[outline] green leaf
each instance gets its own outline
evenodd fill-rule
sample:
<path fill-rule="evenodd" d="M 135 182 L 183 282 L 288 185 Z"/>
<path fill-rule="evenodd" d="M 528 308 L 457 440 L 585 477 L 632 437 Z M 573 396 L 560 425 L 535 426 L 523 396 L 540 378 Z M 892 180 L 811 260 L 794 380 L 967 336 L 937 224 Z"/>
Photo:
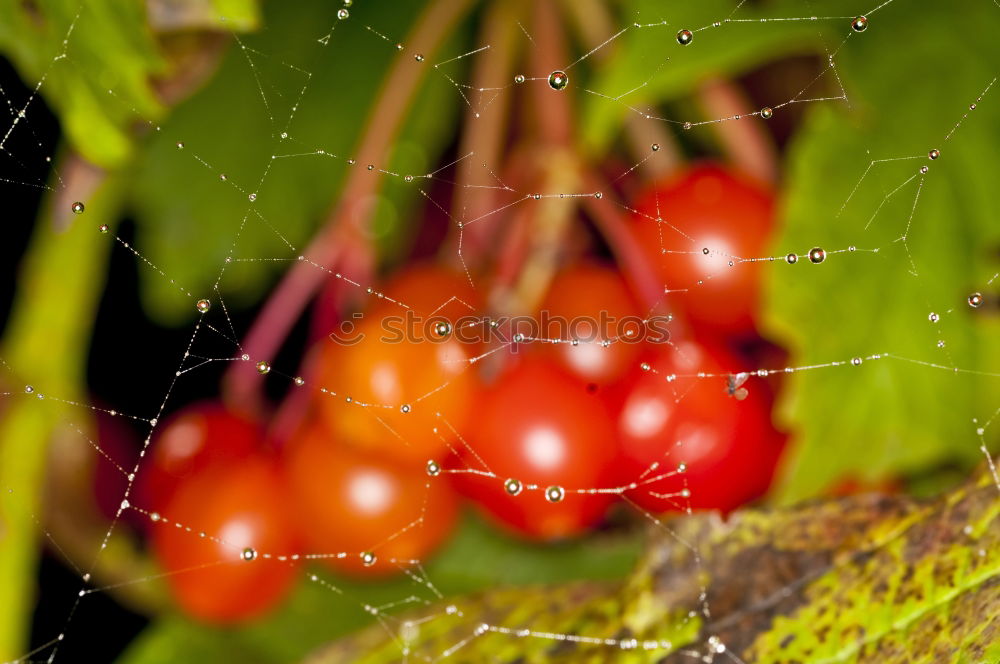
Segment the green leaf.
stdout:
<path fill-rule="evenodd" d="M 130 127 L 137 117 L 154 118 L 163 112 L 149 84 L 150 76 L 163 70 L 163 65 L 152 34 L 146 24 L 143 3 L 104 1 L 81 3 L 69 0 L 42 0 L 30 3 L 8 2 L 0 4 L 0 50 L 15 63 L 23 79 L 30 84 L 43 81 L 39 90 L 59 116 L 63 130 L 75 148 L 93 163 L 109 168 L 123 164 L 131 151 Z M 26 112 L 29 116 L 33 109 L 29 103 Z"/>
<path fill-rule="evenodd" d="M 154 664 L 172 662 L 195 662 L 239 661 L 249 664 L 268 664 L 295 661 L 322 644 L 372 623 L 373 619 L 363 606 L 390 604 L 415 595 L 422 604 L 437 598 L 428 588 L 406 577 L 382 583 L 364 583 L 334 576 L 316 569 L 322 583 L 304 580 L 290 602 L 277 613 L 251 625 L 235 629 L 218 629 L 196 624 L 180 616 L 166 616 L 145 631 L 122 657 L 119 664 Z M 609 537 L 575 541 L 553 546 L 539 546 L 505 536 L 478 519 L 469 517 L 445 549 L 424 567 L 436 590 L 444 594 L 466 593 L 498 585 L 513 586 L 584 579 L 615 580 L 622 578 L 634 565 L 640 549 L 637 538 Z M 413 608 L 414 604 L 403 601 L 399 609 Z M 330 584 L 342 592 L 330 590 Z"/>
<path fill-rule="evenodd" d="M 844 474 L 872 480 L 890 473 L 920 472 L 946 462 L 969 463 L 979 455 L 973 418 L 990 417 L 1000 393 L 996 378 L 933 368 L 906 361 L 915 360 L 975 371 L 996 366 L 1000 353 L 1000 321 L 968 308 L 967 294 L 981 289 L 998 268 L 990 251 L 1000 239 L 1000 203 L 992 193 L 1000 156 L 993 147 L 1000 141 L 1000 89 L 992 90 L 946 142 L 946 136 L 995 75 L 1000 48 L 991 25 L 973 12 L 953 12 L 939 3 L 924 1 L 905 6 L 891 5 L 871 17 L 868 31 L 852 35 L 839 51 L 836 64 L 850 101 L 814 103 L 790 150 L 783 206 L 783 230 L 771 251 L 803 254 L 816 245 L 835 251 L 857 246 L 857 252 L 831 254 L 823 264 L 778 264 L 770 271 L 765 327 L 791 350 L 790 366 L 805 366 L 883 354 L 860 365 L 788 374 L 780 413 L 796 438 L 778 493 L 785 501 L 813 495 Z M 927 39 L 944 25 L 959 39 Z M 852 192 L 872 160 L 913 158 L 874 164 L 852 197 Z M 926 154 L 940 148 L 942 157 L 932 163 Z M 928 321 L 932 311 L 941 317 L 938 323 Z M 922 177 L 917 170 L 924 165 L 931 170 Z"/>
<path fill-rule="evenodd" d="M 234 44 L 212 82 L 180 107 L 153 137 L 144 156 L 135 195 L 139 249 L 189 292 L 209 295 L 226 256 L 233 250 L 236 261 L 228 266 L 220 287 L 229 307 L 245 307 L 257 302 L 264 289 L 298 256 L 335 201 L 356 146 L 372 114 L 371 107 L 390 64 L 401 58 L 413 59 L 412 51 L 397 51 L 395 41 L 404 39 L 423 3 L 403 3 L 389 13 L 365 2 L 352 7 L 350 21 L 338 21 L 334 3 L 310 2 L 289 11 L 279 5 L 268 5 L 265 31 Z M 451 136 L 462 102 L 458 91 L 441 72 L 461 81 L 463 62 L 429 70 L 386 163 L 377 163 L 378 168 L 400 173 L 425 173 L 431 170 Z M 417 185 L 374 171 L 384 186 L 372 203 L 376 211 L 367 231 L 391 254 L 419 226 L 413 215 L 421 199 Z M 151 272 L 141 274 L 145 308 L 162 323 L 174 324 L 192 319 L 195 311 L 168 281 Z M 467 32 L 458 30 L 440 52 L 462 53 Z M 363 26 L 378 25 L 387 42 Z M 426 53 L 426 63 L 412 65 L 427 68 L 436 54 Z M 264 259 L 244 264 L 240 259 Z"/>
<path fill-rule="evenodd" d="M 531 589 L 492 589 L 473 596 L 450 600 L 460 611 L 449 613 L 440 606 L 425 607 L 404 617 L 418 627 L 410 630 L 407 660 L 434 662 L 450 651 L 467 664 L 516 661 L 522 664 L 573 662 L 636 664 L 652 661 L 674 664 L 700 659 L 714 662 L 721 646 L 738 661 L 761 664 L 826 663 L 879 664 L 909 662 L 952 664 L 985 661 L 1000 648 L 1000 632 L 994 619 L 1000 609 L 1000 494 L 989 473 L 985 473 L 949 494 L 929 502 L 869 495 L 781 510 L 736 512 L 725 521 L 710 513 L 679 519 L 656 531 L 641 562 L 624 585 L 617 587 L 595 583 L 557 584 Z M 404 623 L 393 623 L 393 629 L 373 628 L 314 653 L 307 664 L 381 664 L 400 660 L 404 640 L 391 637 Z"/>
<path fill-rule="evenodd" d="M 633 0 L 622 15 L 630 27 L 617 43 L 617 51 L 608 63 L 598 66 L 592 81 L 585 83 L 587 88 L 604 96 L 582 94 L 582 140 L 588 149 L 602 155 L 618 135 L 625 120 L 640 111 L 664 118 L 655 105 L 687 96 L 698 83 L 712 76 L 737 76 L 779 57 L 800 53 L 817 53 L 820 49 L 817 26 L 811 22 L 776 22 L 764 24 L 757 22 L 760 18 L 787 16 L 797 11 L 799 3 L 760 3 L 744 6 L 734 18 L 745 19 L 752 23 L 728 23 L 722 27 L 711 27 L 712 23 L 733 14 L 733 4 L 724 0 L 710 0 L 671 7 L 666 13 L 662 2 L 655 0 Z M 674 36 L 682 28 L 696 29 L 709 26 L 695 32 L 694 40 L 687 46 L 678 45 Z M 678 125 L 688 118 L 670 117 Z M 632 28 L 633 21 L 647 27 Z M 648 25 L 669 20 L 665 25 Z"/>

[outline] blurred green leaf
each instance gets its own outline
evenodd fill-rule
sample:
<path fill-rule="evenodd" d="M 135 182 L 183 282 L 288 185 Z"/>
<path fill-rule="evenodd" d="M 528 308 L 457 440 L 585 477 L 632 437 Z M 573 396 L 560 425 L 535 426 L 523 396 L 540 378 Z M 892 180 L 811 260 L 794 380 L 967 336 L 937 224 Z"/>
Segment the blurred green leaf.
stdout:
<path fill-rule="evenodd" d="M 727 0 L 710 0 L 674 6 L 665 11 L 663 3 L 657 0 L 631 0 L 621 15 L 630 26 L 634 22 L 648 27 L 637 29 L 630 27 L 609 63 L 600 67 L 587 87 L 603 96 L 582 94 L 582 141 L 592 152 L 603 153 L 618 135 L 625 119 L 640 112 L 663 116 L 657 109 L 657 103 L 688 95 L 698 83 L 712 76 L 738 76 L 776 58 L 798 53 L 817 53 L 820 49 L 817 25 L 808 21 L 760 23 L 756 19 L 791 15 L 800 10 L 800 3 L 786 2 L 757 3 L 743 7 L 735 17 L 752 22 L 727 24 L 724 28 L 711 27 L 713 23 L 733 14 L 733 3 Z M 678 45 L 675 34 L 683 28 L 696 30 L 694 40 L 687 46 Z M 678 123 L 689 118 L 671 118 Z M 668 21 L 663 25 L 648 25 Z"/>
<path fill-rule="evenodd" d="M 242 38 L 230 51 L 213 82 L 177 109 L 145 151 L 135 195 L 140 250 L 175 280 L 197 294 L 208 294 L 236 238 L 234 258 L 266 261 L 228 265 L 220 287 L 230 306 L 241 307 L 257 302 L 264 288 L 298 256 L 334 201 L 387 69 L 398 58 L 408 58 L 416 68 L 430 65 L 413 61 L 413 52 L 396 50 L 396 40 L 404 39 L 423 3 L 402 3 L 389 13 L 371 4 L 355 5 L 347 22 L 336 19 L 336 4 L 314 2 L 296 5 L 296 12 L 271 4 L 262 34 Z M 432 168 L 452 135 L 456 116 L 463 107 L 459 93 L 442 72 L 462 81 L 461 61 L 430 72 L 406 118 L 388 162 L 376 166 L 398 173 L 426 173 Z M 384 179 L 367 231 L 391 253 L 419 224 L 413 217 L 419 187 L 375 170 L 371 176 Z M 159 321 L 173 324 L 190 319 L 194 311 L 167 281 L 152 273 L 143 274 L 142 289 L 147 310 Z M 441 51 L 459 54 L 469 32 L 458 30 Z M 357 223 L 362 223 L 365 201 L 359 201 Z M 390 41 L 365 28 L 374 24 Z"/>
<path fill-rule="evenodd" d="M 973 11 L 951 12 L 949 6 L 925 0 L 904 5 L 894 3 L 871 17 L 868 31 L 850 36 L 835 60 L 850 101 L 814 103 L 791 148 L 785 186 L 783 231 L 772 252 L 805 254 L 813 245 L 839 251 L 855 244 L 857 252 L 830 255 L 823 264 L 776 265 L 770 273 L 766 326 L 792 349 L 790 365 L 803 366 L 887 353 L 893 357 L 830 369 L 788 375 L 781 415 L 797 436 L 778 494 L 787 501 L 814 494 L 845 474 L 867 479 L 922 470 L 950 460 L 968 463 L 979 456 L 974 418 L 991 416 L 1000 393 L 996 378 L 934 369 L 900 360 L 896 356 L 970 370 L 996 366 L 1000 355 L 1000 319 L 966 305 L 967 294 L 980 289 L 997 270 L 1000 204 L 994 195 L 994 175 L 1000 168 L 1000 91 L 995 87 L 947 142 L 944 138 L 997 73 L 1000 50 L 994 25 Z M 913 158 L 874 164 L 849 202 L 843 205 L 873 160 Z M 943 155 L 932 163 L 926 155 L 934 147 Z M 953 38 L 935 39 L 944 24 Z M 938 323 L 928 321 L 932 311 L 941 316 Z M 930 168 L 925 177 L 917 172 L 922 165 Z"/>
<path fill-rule="evenodd" d="M 303 582 L 291 601 L 279 612 L 255 624 L 235 629 L 218 629 L 196 624 L 178 616 L 166 616 L 144 632 L 122 657 L 119 664 L 238 661 L 248 664 L 267 664 L 296 661 L 316 647 L 371 623 L 373 619 L 364 609 L 364 605 L 379 606 L 415 596 L 433 603 L 437 598 L 422 585 L 406 577 L 382 583 L 363 583 L 335 577 L 317 569 L 316 573 L 325 581 L 343 591 L 343 596 L 319 583 Z M 578 579 L 619 580 L 634 566 L 641 546 L 638 536 L 593 538 L 546 546 L 535 545 L 502 535 L 479 519 L 470 517 L 443 551 L 423 567 L 437 590 L 446 596 L 499 586 L 566 582 Z M 400 611 L 415 607 L 415 603 L 402 601 Z"/>
<path fill-rule="evenodd" d="M 151 119 L 163 112 L 150 87 L 150 76 L 164 69 L 152 33 L 147 26 L 143 3 L 109 1 L 81 3 L 70 0 L 40 0 L 36 2 L 0 2 L 0 50 L 15 63 L 23 79 L 30 85 L 43 80 L 40 91 L 60 118 L 62 128 L 76 149 L 93 163 L 110 168 L 122 164 L 130 154 L 129 126 L 137 114 Z"/>

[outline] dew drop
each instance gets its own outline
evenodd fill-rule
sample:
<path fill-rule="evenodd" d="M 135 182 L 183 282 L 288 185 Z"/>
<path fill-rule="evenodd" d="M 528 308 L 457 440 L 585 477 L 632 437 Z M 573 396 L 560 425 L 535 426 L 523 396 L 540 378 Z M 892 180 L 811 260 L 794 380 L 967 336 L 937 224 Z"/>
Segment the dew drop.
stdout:
<path fill-rule="evenodd" d="M 679 44 L 683 46 L 690 44 L 693 40 L 693 32 L 687 29 L 683 29 L 676 33 L 676 39 Z"/>
<path fill-rule="evenodd" d="M 293 381 L 295 385 L 300 387 L 304 385 L 305 384 L 305 380 L 300 376 L 296 376 L 293 380 Z"/>
<path fill-rule="evenodd" d="M 377 558 L 375 554 L 369 551 L 361 554 L 361 559 L 364 566 L 369 567 L 375 564 Z"/>
<path fill-rule="evenodd" d="M 691 122 L 684 122 L 682 126 L 683 130 L 690 130 L 693 126 Z"/>
<path fill-rule="evenodd" d="M 523 485 L 519 480 L 512 478 L 508 478 L 504 483 L 504 489 L 507 494 L 513 496 L 517 496 L 523 491 Z"/>
<path fill-rule="evenodd" d="M 426 471 L 428 475 L 433 477 L 439 475 L 441 471 L 440 465 L 434 460 L 428 460 L 426 466 Z"/>
<path fill-rule="evenodd" d="M 974 292 L 968 296 L 968 303 L 971 307 L 976 308 L 980 307 L 984 300 L 983 295 L 979 292 Z"/>
<path fill-rule="evenodd" d="M 185 146 L 186 145 L 182 142 L 177 142 L 176 145 L 177 149 L 183 149 Z"/>
<path fill-rule="evenodd" d="M 516 74 L 514 78 L 514 82 L 518 84 L 524 83 L 526 79 L 524 75 L 522 74 Z"/>
<path fill-rule="evenodd" d="M 349 16 L 349 12 L 347 8 L 342 8 L 337 11 L 337 18 L 341 20 L 346 20 Z"/>
<path fill-rule="evenodd" d="M 935 323 L 939 321 L 939 316 L 936 312 L 931 312 L 928 316 L 928 320 L 933 323 Z"/>
<path fill-rule="evenodd" d="M 450 334 L 452 329 L 450 324 L 446 321 L 440 321 L 435 324 L 435 331 L 436 335 L 440 337 L 444 337 Z"/>
<path fill-rule="evenodd" d="M 770 107 L 764 107 L 760 112 L 760 117 L 766 120 L 772 118 L 774 113 L 773 109 Z"/>
<path fill-rule="evenodd" d="M 859 366 L 861 365 L 863 361 L 861 357 L 855 357 L 851 359 L 851 364 L 854 366 Z"/>
<path fill-rule="evenodd" d="M 257 552 L 254 548 L 250 547 L 245 547 L 241 552 L 240 556 L 242 560 L 248 562 L 256 560 L 258 556 Z"/>
<path fill-rule="evenodd" d="M 404 176 L 404 181 L 408 183 L 413 181 L 414 179 L 413 175 L 409 175 Z"/>
<path fill-rule="evenodd" d="M 567 74 L 561 70 L 556 70 L 551 73 L 548 78 L 549 86 L 554 90 L 562 90 L 567 87 L 569 79 Z"/>
<path fill-rule="evenodd" d="M 651 151 L 655 152 L 659 151 L 660 147 L 661 146 L 657 143 L 653 143 L 651 146 Z"/>
<path fill-rule="evenodd" d="M 265 375 L 269 373 L 271 369 L 270 365 L 266 360 L 261 360 L 256 363 L 256 367 L 258 374 Z"/>
<path fill-rule="evenodd" d="M 862 32 L 866 30 L 868 26 L 868 19 L 864 16 L 859 16 L 852 20 L 851 26 L 852 30 L 858 33 Z"/>
<path fill-rule="evenodd" d="M 643 371 L 648 372 L 651 368 L 650 364 L 648 362 L 644 362 L 640 364 L 640 369 Z"/>
<path fill-rule="evenodd" d="M 149 516 L 150 520 L 154 522 L 159 522 L 161 519 L 161 515 L 160 517 L 159 513 L 154 511 L 149 514 Z"/>
<path fill-rule="evenodd" d="M 790 253 L 786 255 L 785 259 L 788 264 L 793 264 L 797 263 L 798 259 L 797 255 L 793 253 Z"/>
<path fill-rule="evenodd" d="M 34 388 L 30 385 L 26 385 L 24 389 L 24 393 L 30 394 L 34 392 Z"/>
<path fill-rule="evenodd" d="M 410 413 L 411 411 L 411 406 L 408 404 L 403 404 L 400 408 L 400 412 L 404 414 Z"/>
<path fill-rule="evenodd" d="M 929 167 L 925 165 L 919 169 L 919 171 L 921 174 L 925 174 L 929 171 Z"/>
<path fill-rule="evenodd" d="M 808 255 L 811 262 L 815 264 L 819 264 L 823 262 L 826 258 L 826 251 L 819 247 L 815 247 L 810 250 Z"/>
<path fill-rule="evenodd" d="M 103 234 L 109 233 L 108 232 L 110 227 L 106 224 L 101 224 L 98 228 L 99 232 Z"/>
<path fill-rule="evenodd" d="M 545 497 L 548 502 L 553 503 L 559 503 L 565 498 L 565 491 L 561 486 L 553 485 L 545 489 Z"/>
<path fill-rule="evenodd" d="M 940 156 L 940 151 L 937 149 L 931 149 L 928 153 L 928 158 L 932 160 L 937 160 Z"/>
<path fill-rule="evenodd" d="M 414 57 L 415 61 L 419 62 L 423 62 L 424 60 L 424 56 L 419 53 L 414 55 Z"/>
<path fill-rule="evenodd" d="M 252 202 L 256 200 L 257 196 L 257 194 L 255 193 L 250 193 L 248 196 L 248 200 L 250 200 Z"/>
<path fill-rule="evenodd" d="M 204 313 L 209 311 L 211 307 L 211 302 L 207 299 L 199 299 L 196 303 L 196 308 L 199 312 Z"/>
<path fill-rule="evenodd" d="M 82 214 L 85 210 L 85 204 L 79 201 L 77 201 L 71 204 L 71 209 L 74 214 Z"/>

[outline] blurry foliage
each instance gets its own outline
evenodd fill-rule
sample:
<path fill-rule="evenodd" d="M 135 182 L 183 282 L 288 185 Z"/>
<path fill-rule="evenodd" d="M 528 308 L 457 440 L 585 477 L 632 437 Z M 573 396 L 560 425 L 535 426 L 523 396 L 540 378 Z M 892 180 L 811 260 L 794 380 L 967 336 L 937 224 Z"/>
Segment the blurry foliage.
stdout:
<path fill-rule="evenodd" d="M 690 47 L 674 48 L 672 34 L 681 26 L 700 27 L 730 14 L 733 2 L 713 0 L 664 9 L 652 0 L 620 2 L 620 20 L 670 25 L 628 33 L 607 62 L 593 68 L 587 87 L 613 96 L 643 85 L 624 100 L 637 106 L 685 101 L 692 86 L 708 75 L 736 76 L 788 54 L 837 52 L 837 71 L 851 101 L 810 103 L 788 154 L 781 235 L 774 243 L 775 254 L 858 245 L 859 253 L 833 255 L 822 265 L 770 265 L 766 327 L 791 348 L 790 365 L 804 365 L 885 352 L 963 367 L 998 366 L 998 321 L 964 308 L 964 297 L 988 280 L 1000 234 L 1000 205 L 990 181 L 1000 168 L 997 89 L 946 144 L 942 138 L 994 74 L 1000 52 L 990 2 L 971 3 L 961 11 L 932 0 L 892 3 L 871 17 L 870 28 L 841 47 L 848 26 L 812 21 L 737 24 L 699 31 Z M 226 15 L 225 29 L 264 28 L 233 42 L 216 75 L 198 93 L 167 115 L 149 81 L 169 74 L 169 64 L 138 2 L 87 2 L 64 59 L 52 63 L 79 5 L 73 0 L 0 3 L 0 47 L 29 82 L 46 79 L 40 91 L 58 115 L 69 143 L 96 165 L 122 167 L 139 145 L 131 194 L 141 252 L 194 294 L 208 294 L 239 230 L 238 258 L 295 258 L 302 244 L 325 219 L 387 67 L 423 3 L 356 3 L 350 23 L 337 23 L 335 2 L 268 3 L 263 20 L 249 2 L 187 3 L 192 16 Z M 988 414 L 998 401 L 995 379 L 950 373 L 886 358 L 856 366 L 787 375 L 780 416 L 797 438 L 778 492 L 785 501 L 815 494 L 845 472 L 869 478 L 924 469 L 945 461 L 971 462 L 978 453 L 970 419 Z M 256 625 L 222 632 L 167 615 L 153 626 L 124 658 L 130 664 L 176 661 L 282 662 L 362 624 L 368 617 L 354 604 L 306 581 L 287 609 Z M 635 543 L 589 541 L 546 550 L 513 543 L 472 520 L 427 571 L 444 593 L 465 592 L 503 582 L 518 583 L 621 576 L 630 567 Z M 420 174 L 433 168 L 450 143 L 463 106 L 457 90 L 437 71 L 430 71 L 385 170 Z M 416 227 L 417 189 L 386 177 L 373 228 L 385 255 L 402 250 Z M 619 103 L 575 91 L 582 110 L 580 142 L 596 155 L 612 148 L 628 111 Z M 220 287 L 228 302 L 245 307 L 259 301 L 284 264 L 231 264 Z M 178 325 L 196 315 L 190 303 L 154 272 L 140 270 L 144 305 L 157 321 Z M 861 230 L 884 196 L 924 164 L 931 165 L 909 230 L 909 245 L 919 276 L 912 276 L 900 237 L 912 208 L 916 179 L 887 201 L 867 232 Z M 785 0 L 743 6 L 739 18 L 802 15 L 801 2 Z M 931 147 L 943 150 L 937 162 L 916 159 L 876 165 L 842 214 L 837 211 L 871 160 L 925 154 Z M 355 589 L 369 603 L 406 596 L 409 580 Z M 441 53 L 462 53 L 475 44 L 471 25 L 456 31 Z M 840 94 L 831 71 L 804 97 Z M 841 2 L 811 2 L 811 15 L 842 15 Z M 465 81 L 467 61 L 445 65 L 452 79 Z M 136 138 L 143 119 L 162 127 Z M 391 42 L 359 27 L 374 24 Z M 340 155 L 283 156 L 320 150 Z M 931 310 L 943 316 L 935 326 L 926 319 Z M 328 46 L 316 42 L 334 26 Z M 269 173 L 260 190 L 256 183 L 266 166 Z M 860 253 L 873 245 L 884 247 L 879 254 Z"/>
<path fill-rule="evenodd" d="M 851 104 L 812 104 L 787 153 L 781 235 L 773 245 L 775 254 L 804 253 L 816 245 L 832 250 L 856 245 L 858 253 L 832 255 L 820 267 L 803 262 L 769 268 L 768 326 L 791 349 L 791 365 L 808 365 L 884 353 L 973 370 L 1000 367 L 1000 316 L 966 304 L 969 293 L 982 289 L 998 267 L 1000 199 L 992 182 L 1000 166 L 1000 125 L 996 122 L 1000 93 L 996 85 L 947 142 L 943 139 L 996 74 L 1000 53 L 994 22 L 983 20 L 985 12 L 997 13 L 988 3 L 962 11 L 930 0 L 891 4 L 871 18 L 867 32 L 853 36 L 837 55 L 838 71 Z M 780 415 L 797 437 L 778 493 L 787 501 L 812 495 L 845 474 L 873 480 L 893 474 L 920 471 L 954 460 L 967 465 L 981 458 L 973 418 L 987 419 L 1000 398 L 996 377 L 951 373 L 890 358 L 853 366 L 787 375 Z M 842 213 L 838 212 L 872 160 L 913 156 L 917 159 L 875 164 Z M 924 166 L 930 167 L 914 209 L 919 176 L 878 207 L 885 197 Z M 894 241 L 908 231 L 908 245 L 918 277 L 913 275 L 904 244 Z M 943 24 L 955 38 L 934 39 Z M 942 157 L 932 162 L 926 157 L 929 149 L 939 149 Z M 938 324 L 928 321 L 931 311 L 941 316 Z M 881 246 L 879 254 L 860 253 Z"/>

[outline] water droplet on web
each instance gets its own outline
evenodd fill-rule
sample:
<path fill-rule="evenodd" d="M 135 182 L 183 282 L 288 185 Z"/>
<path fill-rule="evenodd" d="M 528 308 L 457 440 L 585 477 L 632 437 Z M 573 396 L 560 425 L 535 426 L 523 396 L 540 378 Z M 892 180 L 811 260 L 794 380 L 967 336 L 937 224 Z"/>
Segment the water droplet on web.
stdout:
<path fill-rule="evenodd" d="M 968 303 L 971 307 L 976 308 L 980 307 L 983 303 L 984 299 L 982 294 L 978 292 L 974 292 L 968 296 Z"/>
<path fill-rule="evenodd" d="M 24 393 L 30 394 L 34 392 L 34 388 L 30 385 L 26 385 L 24 389 Z"/>
<path fill-rule="evenodd" d="M 294 384 L 299 387 L 304 385 L 305 384 L 305 380 L 300 376 L 296 376 L 293 380 Z"/>
<path fill-rule="evenodd" d="M 710 252 L 709 248 L 705 247 L 701 250 L 704 255 L 708 255 Z"/>
<path fill-rule="evenodd" d="M 595 191 L 594 196 L 596 199 L 600 199 L 603 197 L 603 193 L 601 192 L 596 192 Z"/>
<path fill-rule="evenodd" d="M 256 363 L 256 367 L 258 374 L 265 375 L 269 373 L 271 369 L 270 365 L 266 360 L 261 360 Z"/>
<path fill-rule="evenodd" d="M 681 497 L 687 498 L 690 497 L 691 493 L 689 489 L 685 488 L 679 492 Z"/>
<path fill-rule="evenodd" d="M 518 84 L 524 83 L 526 79 L 524 75 L 522 74 L 516 74 L 514 78 L 514 82 Z"/>
<path fill-rule="evenodd" d="M 435 324 L 435 334 L 439 337 L 445 337 L 451 333 L 451 326 L 447 321 L 442 321 Z"/>
<path fill-rule="evenodd" d="M 377 558 L 375 554 L 369 551 L 361 554 L 361 559 L 364 566 L 369 567 L 375 564 Z"/>
<path fill-rule="evenodd" d="M 127 509 L 130 507 L 130 503 L 127 499 L 123 499 L 120 504 L 120 508 L 123 510 Z"/>
<path fill-rule="evenodd" d="M 426 466 L 426 471 L 428 475 L 433 477 L 439 475 L 441 471 L 441 467 L 437 462 L 433 460 L 428 460 Z"/>
<path fill-rule="evenodd" d="M 410 183 L 408 182 L 412 182 L 414 179 L 415 178 L 411 175 L 407 175 L 405 176 L 404 177 L 404 181 Z"/>
<path fill-rule="evenodd" d="M 149 514 L 149 519 L 154 522 L 158 522 L 162 519 L 159 513 L 154 511 Z"/>
<path fill-rule="evenodd" d="M 418 53 L 414 55 L 414 57 L 415 61 L 419 62 L 423 62 L 424 61 L 424 57 L 423 55 Z"/>
<path fill-rule="evenodd" d="M 861 365 L 863 361 L 861 357 L 855 357 L 851 359 L 851 364 L 854 366 L 859 366 Z"/>
<path fill-rule="evenodd" d="M 921 174 L 925 174 L 929 171 L 929 167 L 925 165 L 919 169 L 919 171 Z"/>
<path fill-rule="evenodd" d="M 257 552 L 254 548 L 250 547 L 245 547 L 241 552 L 240 556 L 242 560 L 248 562 L 256 560 L 258 556 Z"/>
<path fill-rule="evenodd" d="M 79 201 L 77 201 L 71 204 L 71 209 L 74 214 L 82 214 L 85 210 L 85 204 Z"/>
<path fill-rule="evenodd" d="M 687 29 L 683 29 L 676 33 L 676 39 L 679 44 L 683 46 L 690 44 L 693 40 L 693 32 Z"/>
<path fill-rule="evenodd" d="M 852 20 L 851 26 L 852 30 L 858 33 L 862 32 L 866 30 L 868 26 L 868 19 L 864 16 L 859 16 Z"/>
<path fill-rule="evenodd" d="M 944 340 L 938 340 L 937 344 L 936 344 L 938 348 L 944 348 L 946 344 Z"/>
<path fill-rule="evenodd" d="M 683 130 L 690 130 L 693 126 L 691 122 L 684 122 L 682 126 Z"/>
<path fill-rule="evenodd" d="M 562 90 L 567 87 L 569 79 L 567 74 L 561 70 L 556 70 L 551 73 L 548 78 L 549 86 L 554 90 Z"/>
<path fill-rule="evenodd" d="M 678 473 L 685 473 L 687 469 L 687 467 L 685 463 L 682 462 L 678 464 L 676 469 Z"/>
<path fill-rule="evenodd" d="M 932 160 L 937 160 L 940 156 L 940 151 L 937 149 L 931 149 L 928 153 L 928 158 Z"/>
<path fill-rule="evenodd" d="M 504 483 L 504 489 L 506 493 L 512 496 L 517 496 L 523 491 L 523 485 L 519 480 L 512 478 L 508 478 Z"/>
<path fill-rule="evenodd" d="M 177 142 L 176 145 L 177 149 L 183 149 L 185 146 L 186 145 L 182 142 Z"/>
<path fill-rule="evenodd" d="M 257 196 L 257 194 L 255 193 L 251 193 L 248 195 L 248 199 L 252 202 L 256 200 Z"/>
<path fill-rule="evenodd" d="M 928 316 L 928 320 L 933 323 L 935 323 L 939 321 L 939 316 L 936 312 L 931 312 Z"/>
<path fill-rule="evenodd" d="M 340 20 L 346 20 L 349 16 L 349 12 L 346 8 L 342 8 L 337 11 L 337 18 Z"/>
<path fill-rule="evenodd" d="M 826 258 L 826 254 L 825 250 L 819 247 L 815 247 L 809 251 L 809 260 L 815 264 L 819 264 L 823 262 Z"/>
<path fill-rule="evenodd" d="M 651 145 L 651 149 L 654 153 L 655 152 L 659 151 L 660 147 L 658 143 L 654 143 Z"/>
<path fill-rule="evenodd" d="M 850 252 L 854 252 L 856 251 L 856 247 L 854 245 L 850 245 L 848 248 L 849 253 Z"/>
<path fill-rule="evenodd" d="M 652 368 L 648 362 L 644 362 L 640 364 L 640 369 L 643 371 L 648 371 Z"/>
<path fill-rule="evenodd" d="M 797 255 L 793 253 L 790 253 L 786 255 L 785 259 L 788 264 L 793 264 L 797 263 L 798 259 Z"/>
<path fill-rule="evenodd" d="M 396 46 L 396 50 L 399 51 L 403 50 L 404 46 L 400 43 L 397 43 Z"/>
<path fill-rule="evenodd" d="M 548 502 L 553 503 L 561 502 L 565 496 L 565 491 L 561 486 L 553 485 L 545 489 L 545 497 Z"/>
<path fill-rule="evenodd" d="M 400 408 L 400 412 L 404 414 L 411 412 L 411 406 L 408 404 L 403 404 Z"/>
<path fill-rule="evenodd" d="M 104 234 L 108 233 L 110 227 L 106 224 L 102 224 L 98 226 L 98 229 L 100 233 Z"/>
<path fill-rule="evenodd" d="M 760 111 L 760 115 L 764 120 L 769 119 L 773 117 L 774 112 L 771 107 L 765 107 Z"/>
<path fill-rule="evenodd" d="M 249 354 L 244 353 L 244 354 L 241 355 L 241 359 L 244 361 L 249 361 L 250 357 Z"/>
<path fill-rule="evenodd" d="M 199 299 L 196 303 L 196 308 L 199 312 L 204 313 L 209 311 L 211 307 L 211 302 L 207 299 Z"/>

